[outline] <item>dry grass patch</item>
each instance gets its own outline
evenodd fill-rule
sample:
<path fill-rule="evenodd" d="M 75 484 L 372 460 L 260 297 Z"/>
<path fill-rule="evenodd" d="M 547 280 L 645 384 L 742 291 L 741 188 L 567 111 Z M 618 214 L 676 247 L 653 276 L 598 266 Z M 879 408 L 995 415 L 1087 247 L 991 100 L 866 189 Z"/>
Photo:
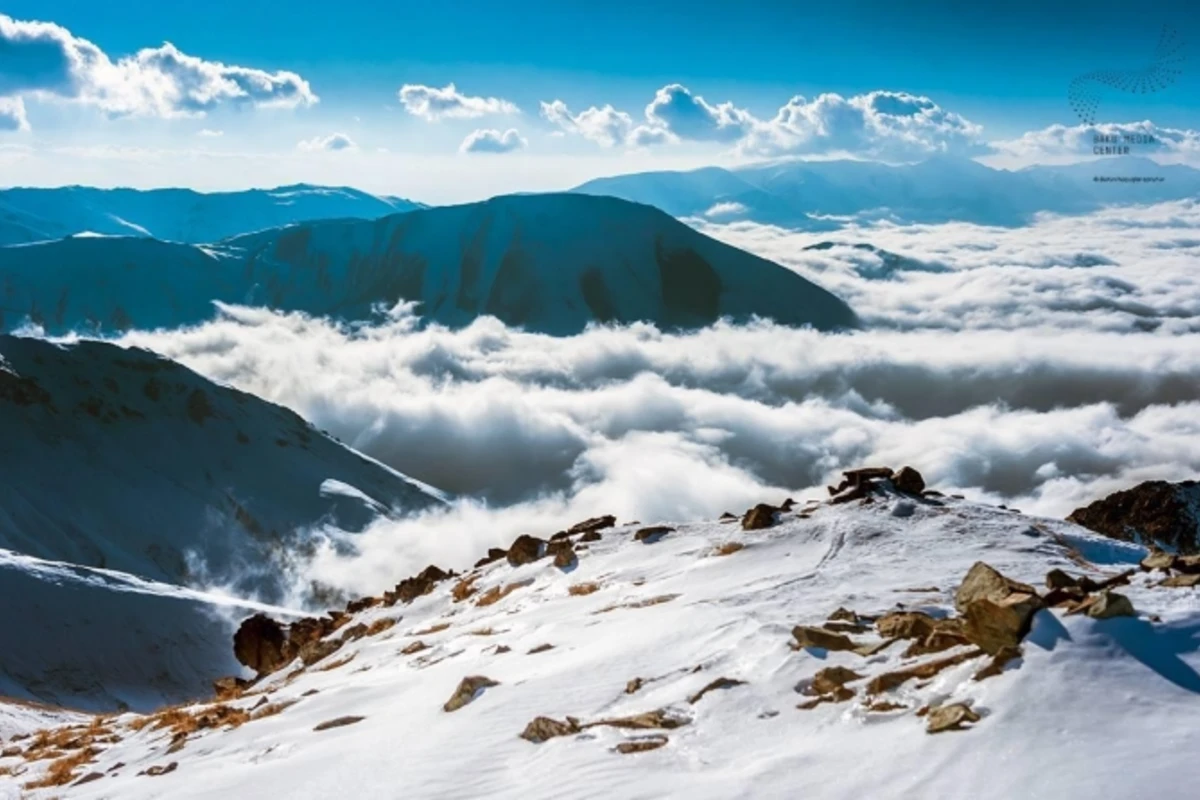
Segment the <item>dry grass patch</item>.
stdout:
<path fill-rule="evenodd" d="M 745 546 L 742 542 L 731 541 L 722 544 L 717 547 L 714 552 L 714 555 L 719 556 L 727 556 L 744 549 Z"/>
<path fill-rule="evenodd" d="M 599 584 L 592 582 L 586 582 L 572 585 L 568 589 L 568 593 L 573 596 L 584 596 L 592 594 L 600 589 Z"/>
<path fill-rule="evenodd" d="M 325 672 L 331 671 L 346 665 L 353 661 L 356 656 L 355 652 L 324 666 L 320 667 L 318 671 Z"/>
<path fill-rule="evenodd" d="M 429 635 L 443 631 L 449 628 L 451 623 L 445 622 L 432 625 L 424 629 L 412 632 L 410 635 L 414 636 Z"/>
<path fill-rule="evenodd" d="M 93 762 L 99 752 L 98 748 L 88 747 L 73 754 L 59 758 L 50 764 L 45 775 L 38 779 L 24 784 L 25 789 L 34 789 L 62 786 L 76 779 L 75 770 L 84 765 Z"/>
<path fill-rule="evenodd" d="M 529 586 L 534 582 L 532 578 L 527 580 L 508 584 L 501 587 L 493 587 L 482 594 L 476 601 L 477 607 L 484 607 L 492 605 L 498 602 L 517 590 Z"/>
<path fill-rule="evenodd" d="M 395 618 L 381 618 L 370 624 L 366 630 L 366 636 L 374 636 L 386 631 L 394 627 L 397 621 Z"/>
<path fill-rule="evenodd" d="M 680 596 L 678 593 L 660 595 L 640 600 L 610 605 L 596 611 L 595 614 L 606 613 L 619 609 L 626 608 L 636 609 L 648 607 L 672 601 Z"/>
<path fill-rule="evenodd" d="M 452 588 L 452 595 L 454 602 L 461 602 L 473 595 L 478 591 L 474 585 L 480 576 L 477 574 L 467 575 Z"/>

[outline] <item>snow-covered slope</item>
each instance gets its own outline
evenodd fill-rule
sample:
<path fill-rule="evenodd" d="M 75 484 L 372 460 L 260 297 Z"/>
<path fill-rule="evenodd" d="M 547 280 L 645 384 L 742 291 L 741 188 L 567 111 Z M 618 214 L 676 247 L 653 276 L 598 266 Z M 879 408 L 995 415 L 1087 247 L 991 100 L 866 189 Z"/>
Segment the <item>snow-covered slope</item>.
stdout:
<path fill-rule="evenodd" d="M 742 530 L 737 521 L 685 524 L 639 538 L 635 525 L 605 529 L 558 563 L 549 557 L 513 567 L 504 558 L 436 585 L 410 603 L 369 607 L 328 637 L 346 643 L 320 660 L 283 666 L 240 698 L 146 717 L 126 715 L 92 730 L 48 734 L 38 741 L 84 736 L 96 750 L 41 748 L 43 760 L 27 761 L 29 742 L 0 764 L 21 774 L 0 779 L 14 793 L 38 781 L 57 757 L 59 786 L 28 790 L 31 797 L 220 797 L 267 793 L 294 798 L 686 798 L 1073 798 L 1186 797 L 1199 778 L 1197 714 L 1200 710 L 1200 617 L 1189 589 L 1157 586 L 1158 577 L 1135 570 L 1143 549 L 1090 534 L 1077 526 L 948 498 L 903 496 L 888 491 L 867 501 L 791 509 L 766 529 Z M 1037 612 L 1019 655 L 990 677 L 975 677 L 991 659 L 960 643 L 927 655 L 906 655 L 909 639 L 858 652 L 835 649 L 842 635 L 861 646 L 885 642 L 865 617 L 902 609 L 955 618 L 955 590 L 977 560 L 1039 588 L 1052 568 L 1098 580 L 1133 567 L 1132 584 L 1118 589 L 1137 608 L 1133 616 L 1100 618 L 1048 608 Z M 796 625 L 849 629 L 824 645 L 793 648 Z M 963 730 L 925 732 L 959 702 L 980 718 Z M 812 706 L 821 670 L 824 681 L 842 681 L 850 696 Z M 916 665 L 926 669 L 906 680 L 894 673 Z M 469 702 L 451 711 L 442 706 L 454 696 Z"/>
<path fill-rule="evenodd" d="M 705 216 L 718 221 L 748 220 L 806 230 L 824 230 L 838 226 L 837 217 L 858 215 L 881 216 L 901 221 L 935 223 L 956 220 L 1005 226 L 1026 224 L 1036 212 L 1081 213 L 1116 203 L 1148 203 L 1193 197 L 1200 191 L 1200 171 L 1183 165 L 1160 165 L 1145 159 L 1131 157 L 1063 166 L 1034 166 L 1018 171 L 996 170 L 966 159 L 938 158 L 917 164 L 894 166 L 866 161 L 787 161 L 748 165 L 729 170 L 710 168 L 688 172 L 652 172 L 598 179 L 576 187 L 575 192 L 608 195 L 652 204 L 676 216 Z M 1141 178 L 1138 182 L 1097 182 L 1095 176 Z"/>
<path fill-rule="evenodd" d="M 783 323 L 828 329 L 854 325 L 854 315 L 841 300 L 787 269 L 704 236 L 654 208 L 613 199 L 578 195 L 503 196 L 481 203 L 424 210 L 371 221 L 335 220 L 275 229 L 203 247 L 132 238 L 80 237 L 38 245 L 0 248 L 0 281 L 5 287 L 2 324 L 13 330 L 29 318 L 52 333 L 75 329 L 149 328 L 199 322 L 213 315 L 211 301 L 261 305 L 359 321 L 402 300 L 416 301 L 424 318 L 454 327 L 467 324 L 480 315 L 493 315 L 510 324 L 552 334 L 576 333 L 592 321 L 650 321 L 664 327 L 699 327 L 726 315 L 741 320 L 757 314 Z"/>
<path fill-rule="evenodd" d="M 418 203 L 395 197 L 380 197 L 346 187 L 323 187 L 300 184 L 272 189 L 206 193 L 183 189 L 101 189 L 75 186 L 49 189 L 19 188 L 0 190 L 0 246 L 88 232 L 112 235 L 148 236 L 170 241 L 195 243 L 212 242 L 235 235 L 309 220 L 354 217 L 369 219 L 424 207 Z"/>
<path fill-rule="evenodd" d="M 40 339 L 0 336 L 0 546 L 41 558 L 114 569 L 172 583 L 195 581 L 231 582 L 247 591 L 277 592 L 281 579 L 279 569 L 317 526 L 329 525 L 345 531 L 358 531 L 379 515 L 419 510 L 440 502 L 428 489 L 330 439 L 289 410 L 211 382 L 180 365 L 149 352 L 95 341 L 60 346 Z"/>
<path fill-rule="evenodd" d="M 117 572 L 37 559 L 0 549 L 0 608 L 4 608 L 4 621 L 0 628 L 0 697 L 37 701 L 91 712 L 110 712 L 125 708 L 146 711 L 168 704 L 212 695 L 212 678 L 241 671 L 229 645 L 235 622 L 239 617 L 263 611 L 289 618 L 287 611 L 144 580 Z M 45 711 L 0 704 L 0 729 L 30 728 Z"/>

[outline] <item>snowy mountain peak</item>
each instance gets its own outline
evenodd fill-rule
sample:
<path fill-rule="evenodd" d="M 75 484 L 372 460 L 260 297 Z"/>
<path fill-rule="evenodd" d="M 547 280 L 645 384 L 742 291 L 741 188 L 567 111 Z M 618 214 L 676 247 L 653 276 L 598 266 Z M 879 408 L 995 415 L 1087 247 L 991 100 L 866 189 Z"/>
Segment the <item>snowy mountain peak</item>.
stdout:
<path fill-rule="evenodd" d="M 94 340 L 61 346 L 38 339 L 0 335 L 0 546 L 40 558 L 114 569 L 162 581 L 227 583 L 268 597 L 279 596 L 284 578 L 281 569 L 321 529 L 356 532 L 384 513 L 397 514 L 438 506 L 442 501 L 414 481 L 337 443 L 289 410 L 206 380 L 185 367 L 151 353 Z"/>

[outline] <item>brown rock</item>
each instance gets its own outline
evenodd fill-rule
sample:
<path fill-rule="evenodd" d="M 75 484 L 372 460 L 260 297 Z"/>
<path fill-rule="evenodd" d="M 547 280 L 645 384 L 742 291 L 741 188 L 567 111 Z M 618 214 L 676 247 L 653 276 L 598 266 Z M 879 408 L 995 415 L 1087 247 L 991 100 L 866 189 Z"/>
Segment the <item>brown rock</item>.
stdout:
<path fill-rule="evenodd" d="M 467 599 L 478 591 L 474 584 L 480 576 L 477 574 L 472 574 L 462 579 L 452 588 L 451 593 L 454 602 L 461 602 Z"/>
<path fill-rule="evenodd" d="M 161 776 L 172 772 L 176 770 L 178 766 L 177 762 L 171 762 L 165 765 L 154 765 L 137 774 L 154 777 Z"/>
<path fill-rule="evenodd" d="M 984 655 L 984 650 L 972 650 L 947 657 L 904 668 L 891 672 L 880 674 L 868 682 L 866 689 L 867 694 L 878 694 L 895 688 L 912 679 L 927 679 L 933 677 L 947 668 Z"/>
<path fill-rule="evenodd" d="M 616 522 L 615 516 L 611 515 L 606 515 L 589 519 L 571 526 L 566 532 L 570 535 L 594 532 L 615 526 Z"/>
<path fill-rule="evenodd" d="M 793 630 L 797 648 L 818 648 L 833 651 L 853 650 L 857 645 L 848 637 L 842 634 L 829 631 L 819 627 L 805 626 L 796 626 Z"/>
<path fill-rule="evenodd" d="M 342 639 L 325 639 L 305 643 L 300 649 L 298 654 L 302 662 L 306 666 L 312 665 L 335 652 L 344 644 Z"/>
<path fill-rule="evenodd" d="M 271 673 L 291 661 L 292 655 L 287 645 L 287 639 L 282 624 L 260 613 L 252 616 L 242 622 L 234 636 L 234 655 L 240 663 L 256 671 L 260 677 Z"/>
<path fill-rule="evenodd" d="M 527 654 L 537 654 L 548 651 L 554 648 L 554 645 L 548 643 L 544 643 L 530 649 Z"/>
<path fill-rule="evenodd" d="M 498 682 L 484 676 L 468 676 L 462 680 L 451 697 L 443 706 L 444 711 L 451 712 L 458 710 L 475 700 L 485 689 L 499 685 Z"/>
<path fill-rule="evenodd" d="M 904 657 L 909 657 L 939 652 L 969 643 L 964 632 L 964 621 L 960 618 L 950 618 L 936 621 L 933 628 L 924 638 L 915 640 L 905 651 Z"/>
<path fill-rule="evenodd" d="M 968 605 L 965 616 L 964 634 L 968 640 L 993 655 L 1006 647 L 1017 647 L 1031 628 L 1033 616 L 1042 606 L 1040 598 L 1034 594 L 1013 593 L 998 602 L 987 598 L 977 599 Z"/>
<path fill-rule="evenodd" d="M 855 624 L 861 624 L 862 621 L 857 613 L 844 607 L 840 607 L 829 615 L 828 619 L 832 621 L 843 621 Z"/>
<path fill-rule="evenodd" d="M 955 703 L 930 709 L 927 716 L 927 733 L 935 733 L 961 729 L 965 723 L 974 723 L 980 721 L 980 716 L 963 703 Z"/>
<path fill-rule="evenodd" d="M 960 613 L 965 613 L 968 604 L 976 599 L 985 598 L 998 602 L 1013 593 L 1036 595 L 1036 591 L 1032 586 L 1007 578 L 990 566 L 982 562 L 976 562 L 971 568 L 956 592 L 955 602 L 956 608 Z"/>
<path fill-rule="evenodd" d="M 592 530 L 584 533 L 579 540 L 582 543 L 588 543 L 600 540 L 602 539 L 602 534 L 597 530 Z"/>
<path fill-rule="evenodd" d="M 721 516 L 719 517 L 719 521 L 724 522 L 729 522 L 737 520 L 738 518 L 737 516 L 729 512 L 723 512 Z"/>
<path fill-rule="evenodd" d="M 927 614 L 920 612 L 912 612 L 898 611 L 888 613 L 879 618 L 875 624 L 880 635 L 886 638 L 923 639 L 933 632 L 937 621 Z"/>
<path fill-rule="evenodd" d="M 1148 555 L 1140 562 L 1140 567 L 1144 570 L 1148 571 L 1159 570 L 1168 571 L 1174 567 L 1177 557 L 1175 554 L 1165 552 L 1161 550 L 1152 549 Z"/>
<path fill-rule="evenodd" d="M 861 679 L 865 677 L 845 667 L 835 666 L 820 669 L 814 676 L 806 693 L 822 695 L 833 694 L 846 683 Z"/>
<path fill-rule="evenodd" d="M 1189 574 L 1200 574 L 1200 555 L 1188 555 L 1177 558 L 1173 566 L 1177 571 L 1183 572 Z"/>
<path fill-rule="evenodd" d="M 1097 596 L 1095 601 L 1088 606 L 1086 614 L 1090 617 L 1096 619 L 1106 619 L 1121 616 L 1134 616 L 1136 612 L 1130 600 L 1127 596 L 1113 592 L 1106 591 Z"/>
<path fill-rule="evenodd" d="M 1087 593 L 1081 588 L 1077 587 L 1069 587 L 1053 589 L 1046 593 L 1042 598 L 1043 604 L 1047 607 L 1057 607 L 1074 604 L 1081 602 L 1087 597 Z"/>
<path fill-rule="evenodd" d="M 384 593 L 384 603 L 390 606 L 399 603 L 410 603 L 417 598 L 432 592 L 437 583 L 454 576 L 453 574 L 442 570 L 436 566 L 430 565 L 417 575 L 403 580 L 397 584 L 394 590 Z"/>
<path fill-rule="evenodd" d="M 506 557 L 507 551 L 503 549 L 493 547 L 489 548 L 487 556 L 477 561 L 474 566 L 478 568 L 482 567 Z"/>
<path fill-rule="evenodd" d="M 687 724 L 692 720 L 662 709 L 624 717 L 603 719 L 581 726 L 585 728 L 603 726 L 614 727 L 624 729 L 674 729 Z"/>
<path fill-rule="evenodd" d="M 251 682 L 235 676 L 219 678 L 213 681 L 214 694 L 218 700 L 224 700 L 238 697 L 249 686 Z"/>
<path fill-rule="evenodd" d="M 1149 481 L 1125 491 L 1117 492 L 1071 513 L 1068 520 L 1115 539 L 1138 542 L 1143 541 L 1153 542 L 1182 554 L 1191 554 L 1199 551 L 1196 533 L 1200 525 L 1200 481 L 1186 481 L 1176 483 Z"/>
<path fill-rule="evenodd" d="M 1079 579 L 1073 577 L 1061 569 L 1054 569 L 1046 574 L 1045 583 L 1049 590 L 1077 588 L 1081 585 Z"/>
<path fill-rule="evenodd" d="M 823 622 L 821 627 L 827 630 L 842 633 L 848 633 L 857 634 L 864 633 L 870 630 L 866 625 L 852 623 L 834 620 Z"/>
<path fill-rule="evenodd" d="M 908 466 L 903 466 L 892 478 L 893 485 L 898 491 L 919 496 L 925 489 L 925 483 L 920 473 L 915 469 Z"/>
<path fill-rule="evenodd" d="M 695 694 L 691 695 L 688 699 L 688 704 L 695 704 L 707 694 L 712 691 L 726 689 L 742 685 L 746 682 L 740 680 L 721 677 L 712 681 Z"/>
<path fill-rule="evenodd" d="M 546 544 L 543 540 L 529 535 L 521 535 L 513 543 L 507 552 L 507 561 L 513 567 L 535 562 L 544 556 Z"/>
<path fill-rule="evenodd" d="M 798 704 L 797 708 L 804 710 L 810 710 L 824 703 L 844 702 L 852 699 L 855 695 L 854 691 L 845 686 L 835 688 L 832 692 L 821 695 L 811 700 Z"/>
<path fill-rule="evenodd" d="M 429 647 L 423 641 L 417 640 L 404 647 L 400 652 L 401 655 L 411 655 L 423 651 Z"/>
<path fill-rule="evenodd" d="M 1001 649 L 992 656 L 988 664 L 987 664 L 975 673 L 974 680 L 979 681 L 1001 674 L 1006 664 L 1010 661 L 1021 656 L 1023 651 L 1020 648 L 1010 647 Z"/>
<path fill-rule="evenodd" d="M 1200 574 L 1181 574 L 1168 577 L 1159 584 L 1159 586 L 1171 588 L 1191 588 L 1200 585 Z"/>
<path fill-rule="evenodd" d="M 776 508 L 767 504 L 760 503 L 745 513 L 741 520 L 741 526 L 743 530 L 756 530 L 768 528 L 775 524 L 775 518 Z"/>
<path fill-rule="evenodd" d="M 346 614 L 355 614 L 381 603 L 383 599 L 375 597 L 366 597 L 354 600 L 347 603 L 345 610 Z"/>
<path fill-rule="evenodd" d="M 564 722 L 547 717 L 538 716 L 527 725 L 519 737 L 536 744 L 539 744 L 553 738 L 579 733 L 581 729 L 577 720 L 568 716 Z"/>
<path fill-rule="evenodd" d="M 649 751 L 661 748 L 669 742 L 667 736 L 652 736 L 624 741 L 616 745 L 615 750 L 622 754 L 630 754 Z"/>
<path fill-rule="evenodd" d="M 643 678 L 635 677 L 627 682 L 625 689 L 625 694 L 633 694 L 640 690 L 644 684 Z"/>
<path fill-rule="evenodd" d="M 574 568 L 578 563 L 578 558 L 571 542 L 564 540 L 550 542 L 546 550 L 546 555 L 554 558 L 554 566 L 560 569 L 567 570 Z"/>
<path fill-rule="evenodd" d="M 653 526 L 640 529 L 634 534 L 634 540 L 642 542 L 646 544 L 653 544 L 668 534 L 675 531 L 675 529 L 667 526 Z"/>

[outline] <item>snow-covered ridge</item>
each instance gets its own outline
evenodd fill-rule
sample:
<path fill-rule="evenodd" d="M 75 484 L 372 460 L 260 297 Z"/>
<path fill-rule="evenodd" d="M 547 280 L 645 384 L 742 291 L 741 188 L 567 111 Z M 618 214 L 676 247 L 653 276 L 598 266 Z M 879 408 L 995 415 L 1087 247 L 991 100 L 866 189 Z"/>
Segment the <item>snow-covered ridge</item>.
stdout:
<path fill-rule="evenodd" d="M 422 204 L 394 197 L 382 197 L 346 187 L 323 187 L 300 184 L 273 189 L 207 193 L 184 189 L 100 189 L 78 186 L 45 189 L 19 188 L 0 190 L 0 246 L 56 239 L 88 231 L 100 234 L 153 237 L 164 240 L 189 243 L 212 242 L 235 235 L 309 220 L 348 217 L 372 218 L 422 208 Z"/>
<path fill-rule="evenodd" d="M 112 569 L 163 582 L 225 584 L 277 598 L 284 585 L 283 570 L 311 546 L 313 531 L 325 527 L 353 533 L 383 514 L 401 514 L 440 505 L 441 499 L 419 484 L 329 438 L 289 410 L 210 381 L 176 363 L 146 351 L 93 340 L 61 345 L 37 339 L 0 335 L 0 546 L 39 558 Z"/>
<path fill-rule="evenodd" d="M 270 791 L 298 798 L 411 796 L 458 798 L 627 798 L 944 797 L 1013 798 L 1175 796 L 1200 775 L 1180 754 L 1199 744 L 1199 617 L 1189 589 L 1161 585 L 1159 574 L 1137 568 L 1143 548 L 1093 535 L 1075 525 L 930 494 L 903 493 L 878 480 L 864 490 L 851 484 L 836 502 L 756 508 L 742 519 L 647 527 L 599 520 L 545 543 L 524 539 L 503 555 L 455 577 L 419 576 L 405 598 L 360 603 L 308 652 L 242 690 L 227 684 L 224 699 L 146 717 L 127 715 L 23 740 L 0 761 L 8 786 L 36 797 L 200 797 Z M 1020 651 L 998 660 L 977 641 L 940 643 L 912 629 L 923 625 L 951 634 L 957 618 L 969 633 L 972 620 L 996 623 L 986 631 L 1017 637 Z M 1028 610 L 1028 630 L 1005 621 Z M 1005 577 L 988 579 L 983 561 Z"/>
<path fill-rule="evenodd" d="M 424 320 L 459 328 L 486 314 L 529 330 L 557 335 L 577 333 L 591 323 L 648 321 L 662 328 L 700 328 L 724 317 L 742 321 L 758 315 L 788 325 L 835 329 L 855 326 L 856 317 L 843 301 L 790 270 L 710 238 L 654 208 L 610 198 L 568 194 L 505 196 L 474 204 L 428 209 L 371 220 L 338 219 L 273 229 L 202 247 L 140 238 L 72 238 L 30 246 L 0 248 L 0 280 L 7 289 L 0 299 L 0 329 L 15 329 L 30 321 L 52 334 L 171 327 L 201 322 L 214 316 L 213 302 L 261 306 L 351 321 L 371 319 L 400 302 L 413 302 Z"/>

